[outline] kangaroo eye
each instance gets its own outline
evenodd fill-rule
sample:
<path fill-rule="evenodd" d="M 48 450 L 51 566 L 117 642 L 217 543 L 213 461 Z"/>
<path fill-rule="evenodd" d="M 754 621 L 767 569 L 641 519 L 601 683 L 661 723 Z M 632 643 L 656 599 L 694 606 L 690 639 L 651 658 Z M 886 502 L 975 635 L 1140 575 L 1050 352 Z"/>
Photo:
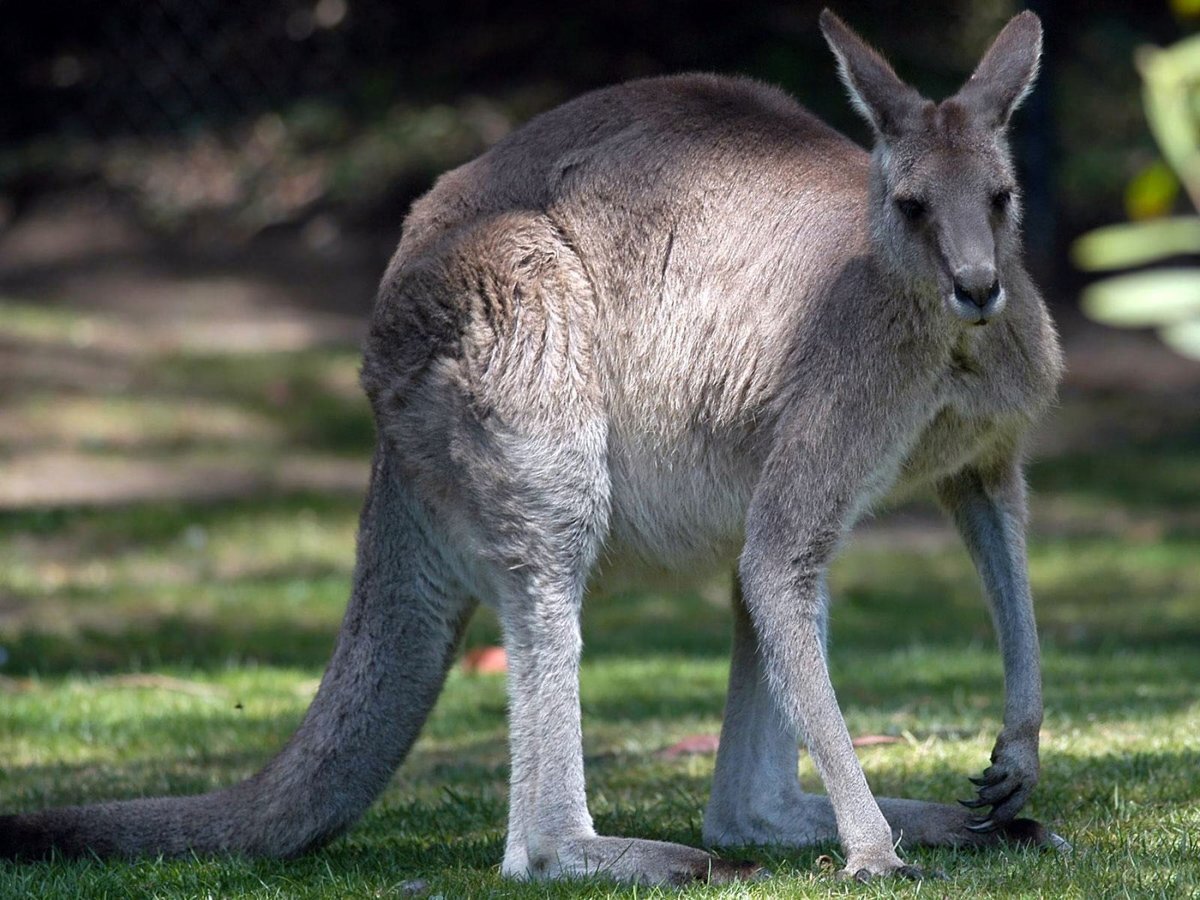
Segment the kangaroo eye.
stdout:
<path fill-rule="evenodd" d="M 902 215 L 910 222 L 914 223 L 922 219 L 927 211 L 926 205 L 920 200 L 913 198 L 897 198 L 895 202 Z"/>
<path fill-rule="evenodd" d="M 1003 189 L 992 195 L 992 206 L 996 212 L 1002 212 L 1006 210 L 1011 200 L 1012 194 L 1010 189 Z"/>

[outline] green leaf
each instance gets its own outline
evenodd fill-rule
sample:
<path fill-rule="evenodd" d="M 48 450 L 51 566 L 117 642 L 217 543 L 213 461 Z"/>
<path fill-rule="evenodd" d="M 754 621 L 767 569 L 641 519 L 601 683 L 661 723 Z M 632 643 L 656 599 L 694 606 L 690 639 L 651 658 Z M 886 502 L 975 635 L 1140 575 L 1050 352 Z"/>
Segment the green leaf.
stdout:
<path fill-rule="evenodd" d="M 1200 317 L 1168 326 L 1160 330 L 1160 335 L 1165 343 L 1180 354 L 1194 358 L 1200 359 Z"/>
<path fill-rule="evenodd" d="M 1147 121 L 1164 155 L 1185 185 L 1194 205 L 1200 206 L 1200 148 L 1197 144 L 1194 103 L 1197 85 L 1200 80 L 1200 35 L 1196 35 L 1163 49 L 1146 46 L 1139 49 L 1136 60 L 1144 82 L 1143 98 Z"/>
<path fill-rule="evenodd" d="M 1192 317 L 1200 317 L 1200 270 L 1173 268 L 1113 277 L 1098 282 L 1088 287 L 1083 294 L 1083 308 L 1086 314 L 1105 324 L 1127 327 L 1144 327 L 1182 322 Z"/>
<path fill-rule="evenodd" d="M 1083 235 L 1072 246 L 1073 261 L 1079 268 L 1089 271 L 1123 268 L 1148 263 L 1168 256 L 1200 252 L 1200 217 L 1190 216 L 1147 221 L 1133 224 L 1121 224 L 1098 228 Z"/>

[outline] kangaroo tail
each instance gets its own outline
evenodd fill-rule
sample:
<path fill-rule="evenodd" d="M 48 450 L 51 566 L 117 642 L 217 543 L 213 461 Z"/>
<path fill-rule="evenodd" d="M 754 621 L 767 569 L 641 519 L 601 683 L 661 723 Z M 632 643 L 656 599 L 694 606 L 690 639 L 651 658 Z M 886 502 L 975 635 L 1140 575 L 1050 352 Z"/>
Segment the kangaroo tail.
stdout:
<path fill-rule="evenodd" d="M 413 744 L 438 695 L 472 604 L 452 585 L 427 516 L 395 472 L 381 440 L 361 518 L 353 590 L 330 663 L 302 723 L 283 750 L 255 775 L 229 788 L 198 796 L 145 798 L 0 816 L 0 858 L 41 858 L 50 854 L 124 856 L 227 852 L 286 857 L 320 846 L 346 830 L 380 793 Z"/>

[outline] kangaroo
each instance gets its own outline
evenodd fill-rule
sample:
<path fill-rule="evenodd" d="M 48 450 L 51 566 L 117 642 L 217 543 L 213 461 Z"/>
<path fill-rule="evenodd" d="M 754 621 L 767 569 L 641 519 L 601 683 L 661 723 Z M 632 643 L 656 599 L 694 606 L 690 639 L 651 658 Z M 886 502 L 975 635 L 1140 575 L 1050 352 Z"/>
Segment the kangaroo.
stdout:
<path fill-rule="evenodd" d="M 923 875 L 896 853 L 899 845 L 1063 844 L 1037 822 L 1016 818 L 1038 780 L 1042 708 L 1038 645 L 1026 565 L 1022 436 L 1052 400 L 1063 363 L 1047 309 L 1020 261 L 1020 198 L 1005 134 L 1010 116 L 1034 83 L 1042 44 L 1039 19 L 1027 11 L 1009 21 L 961 90 L 940 104 L 924 99 L 828 9 L 819 21 L 853 103 L 875 132 L 869 153 L 818 120 L 780 90 L 743 78 L 688 75 L 640 80 L 588 94 L 531 120 L 477 159 L 446 174 L 412 208 L 378 294 L 360 376 L 379 427 L 349 604 L 328 669 L 304 720 L 283 750 L 247 781 L 203 796 L 137 799 L 0 817 L 0 855 L 245 853 L 289 857 L 322 845 L 348 828 L 390 780 L 434 705 L 466 621 L 480 601 L 497 609 L 509 658 L 511 788 L 503 874 L 523 879 L 600 874 L 627 882 L 727 881 L 763 875 L 759 867 L 676 844 L 596 834 L 585 796 L 579 691 L 580 609 L 586 592 L 623 571 L 736 572 L 729 692 L 702 837 L 709 846 L 804 845 L 841 840 L 847 876 Z M 826 667 L 827 567 L 846 533 L 872 504 L 921 488 L 933 491 L 960 530 L 993 611 L 1006 678 L 1003 728 L 969 807 L 873 796 L 853 749 Z M 804 793 L 797 776 L 798 740 L 805 740 L 828 796 Z"/>

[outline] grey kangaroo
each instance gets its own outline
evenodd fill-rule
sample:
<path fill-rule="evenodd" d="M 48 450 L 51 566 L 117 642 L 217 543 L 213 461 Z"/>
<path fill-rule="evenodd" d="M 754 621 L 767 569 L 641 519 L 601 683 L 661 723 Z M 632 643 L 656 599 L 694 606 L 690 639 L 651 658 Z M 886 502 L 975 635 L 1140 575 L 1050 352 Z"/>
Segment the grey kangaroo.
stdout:
<path fill-rule="evenodd" d="M 465 622 L 479 600 L 496 608 L 509 656 L 511 787 L 503 874 L 524 879 L 599 874 L 625 881 L 664 883 L 757 877 L 759 868 L 676 844 L 596 834 L 585 796 L 579 691 L 580 610 L 586 591 L 623 572 L 736 570 L 733 651 L 726 712 L 702 837 L 710 846 L 842 844 L 849 876 L 922 876 L 896 853 L 899 845 L 1057 844 L 1059 839 L 1035 822 L 1016 818 L 1038 780 L 1042 707 L 1038 645 L 1026 566 L 1022 435 L 1053 398 L 1062 363 L 1050 317 L 1019 256 L 1020 201 L 1005 130 L 1039 68 L 1041 23 L 1028 11 L 1010 20 L 959 93 L 939 104 L 923 98 L 829 10 L 819 20 L 854 105 L 876 135 L 870 154 L 828 127 L 779 90 L 746 79 L 701 75 L 653 78 L 590 93 L 530 121 L 477 159 L 446 174 L 412 209 L 377 296 L 361 377 L 379 428 L 348 610 L 321 686 L 298 730 L 282 751 L 247 781 L 203 796 L 137 799 L 2 817 L 0 855 L 245 853 L 292 857 L 345 832 L 386 785 L 433 707 Z M 952 517 L 978 569 L 994 615 L 1005 672 L 1004 724 L 970 807 L 872 796 L 836 699 L 826 665 L 827 567 L 846 533 L 873 503 L 920 488 L 931 488 Z M 805 740 L 828 795 L 805 794 L 797 776 L 798 740 Z"/>

